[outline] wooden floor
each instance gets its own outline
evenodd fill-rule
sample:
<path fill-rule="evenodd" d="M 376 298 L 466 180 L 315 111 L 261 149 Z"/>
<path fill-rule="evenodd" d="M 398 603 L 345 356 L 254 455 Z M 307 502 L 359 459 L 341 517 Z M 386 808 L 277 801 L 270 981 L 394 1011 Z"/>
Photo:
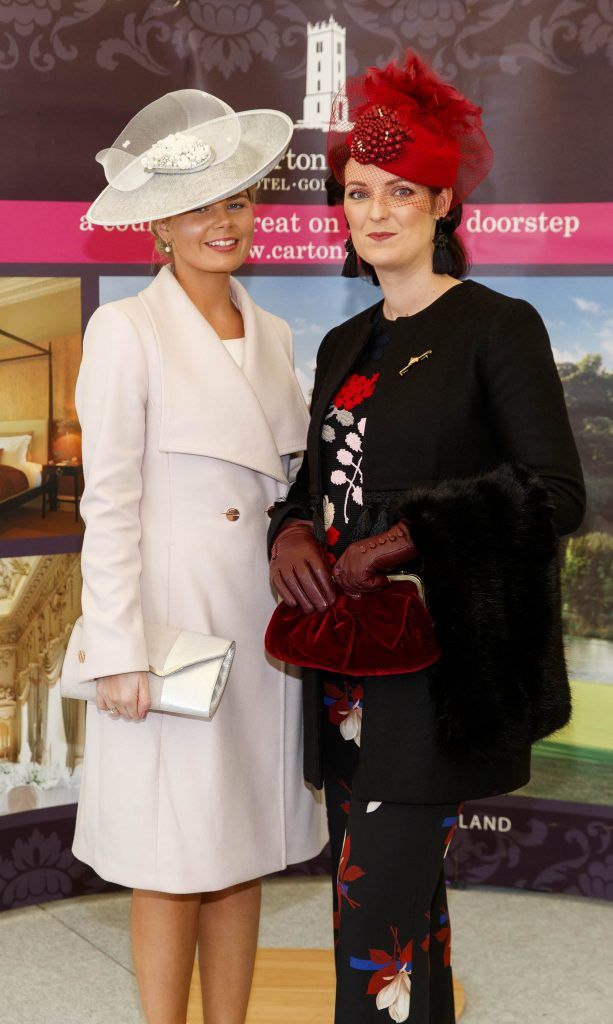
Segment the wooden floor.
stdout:
<path fill-rule="evenodd" d="M 334 999 L 334 968 L 332 951 L 319 949 L 259 949 L 257 957 L 253 988 L 247 1024 L 318 1024 L 332 1024 Z M 193 976 L 187 1024 L 203 1024 L 197 968 Z M 464 1009 L 465 999 L 462 986 L 455 982 L 456 1020 L 460 1019 Z"/>
<path fill-rule="evenodd" d="M 35 538 L 46 536 L 82 535 L 84 530 L 82 520 L 74 521 L 74 508 L 63 508 L 55 512 L 49 511 L 44 519 L 39 508 L 18 508 L 8 511 L 0 511 L 0 538 L 5 539 L 12 539 Z"/>

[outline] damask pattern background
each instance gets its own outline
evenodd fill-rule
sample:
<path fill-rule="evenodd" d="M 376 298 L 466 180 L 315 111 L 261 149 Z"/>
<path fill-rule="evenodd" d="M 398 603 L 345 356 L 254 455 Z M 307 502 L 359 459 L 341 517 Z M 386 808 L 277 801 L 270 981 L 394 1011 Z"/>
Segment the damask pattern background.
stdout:
<path fill-rule="evenodd" d="M 453 79 L 459 68 L 474 69 L 476 60 L 488 53 L 492 39 L 502 31 L 508 40 L 499 48 L 498 63 L 503 73 L 517 74 L 523 61 L 534 61 L 558 74 L 573 74 L 578 54 L 592 55 L 601 49 L 613 64 L 613 4 L 608 0 L 525 0 L 526 18 L 517 19 L 515 0 L 446 0 L 438 4 L 427 0 L 327 0 L 315 10 L 288 0 L 266 0 L 260 3 L 231 3 L 226 0 L 156 0 L 142 4 L 142 11 L 124 12 L 116 0 L 0 0 L 0 22 L 4 35 L 0 68 L 10 70 L 25 59 L 38 71 L 52 71 L 56 62 L 95 57 L 98 66 L 113 71 L 121 59 L 133 60 L 151 74 L 165 75 L 171 71 L 161 52 L 166 48 L 181 58 L 196 56 L 206 71 L 219 70 L 227 80 L 235 72 L 247 72 L 256 58 L 273 63 L 303 38 L 309 18 L 325 18 L 328 13 L 374 38 L 377 49 L 376 61 L 398 57 L 406 44 L 427 52 L 436 69 Z M 349 50 L 349 73 L 355 73 L 360 62 L 355 51 Z M 286 72 L 287 77 L 303 73 L 301 61 Z M 102 24 L 114 34 L 103 36 L 99 30 Z"/>
<path fill-rule="evenodd" d="M 347 74 L 352 75 L 365 64 L 399 57 L 407 46 L 417 47 L 437 69 L 477 101 L 485 102 L 485 119 L 497 156 L 495 186 L 486 183 L 476 197 L 498 195 L 507 200 L 534 198 L 544 170 L 555 171 L 548 198 L 573 199 L 586 174 L 577 174 L 569 157 L 580 151 L 584 168 L 589 161 L 592 193 L 604 199 L 611 187 L 604 169 L 610 161 L 613 142 L 594 130 L 601 113 L 593 98 L 608 91 L 613 60 L 613 0 L 459 0 L 353 0 L 230 2 L 223 0 L 150 0 L 128 5 L 119 0 L 0 0 L 0 89 L 12 98 L 6 143 L 9 151 L 29 156 L 25 166 L 6 168 L 5 197 L 92 198 L 100 179 L 92 178 L 90 153 L 100 146 L 100 133 L 107 129 L 110 142 L 133 108 L 170 89 L 188 84 L 222 93 L 237 110 L 248 106 L 254 82 L 262 106 L 278 102 L 280 79 L 285 109 L 298 119 L 305 68 L 305 40 L 308 23 L 333 17 L 347 29 Z M 547 102 L 553 90 L 557 100 L 554 110 Z"/>

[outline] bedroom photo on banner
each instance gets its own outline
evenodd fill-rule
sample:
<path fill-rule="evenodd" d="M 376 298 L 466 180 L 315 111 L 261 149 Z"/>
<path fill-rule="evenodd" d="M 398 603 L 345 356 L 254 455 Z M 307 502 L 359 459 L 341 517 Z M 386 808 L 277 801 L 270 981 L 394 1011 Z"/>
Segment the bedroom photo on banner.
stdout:
<path fill-rule="evenodd" d="M 610 1024 L 613 859 L 613 138 L 602 123 L 613 72 L 613 4 L 608 0 L 136 0 L 0 0 L 0 84 L 3 166 L 0 182 L 0 946 L 3 1024 L 389 1024 L 527 1024 Z"/>
<path fill-rule="evenodd" d="M 74 391 L 81 355 L 81 282 L 79 277 L 21 277 L 5 276 L 0 279 L 0 450 L 0 552 L 8 541 L 7 550 L 29 549 L 48 550 L 49 538 L 72 537 L 73 551 L 79 550 L 82 527 L 78 512 L 79 498 L 83 488 L 80 431 L 74 404 Z"/>

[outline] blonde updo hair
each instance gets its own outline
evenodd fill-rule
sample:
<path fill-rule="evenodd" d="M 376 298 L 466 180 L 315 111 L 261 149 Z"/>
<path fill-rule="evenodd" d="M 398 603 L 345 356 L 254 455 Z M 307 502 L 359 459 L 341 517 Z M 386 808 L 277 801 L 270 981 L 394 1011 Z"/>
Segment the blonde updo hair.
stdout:
<path fill-rule="evenodd" d="M 167 253 L 165 249 L 166 243 L 160 235 L 158 231 L 158 225 L 161 221 L 151 221 L 149 227 L 150 231 L 154 239 L 156 252 L 164 262 L 172 262 L 172 253 Z M 252 204 L 256 202 L 257 189 L 257 184 L 240 191 L 245 191 L 249 200 Z"/>

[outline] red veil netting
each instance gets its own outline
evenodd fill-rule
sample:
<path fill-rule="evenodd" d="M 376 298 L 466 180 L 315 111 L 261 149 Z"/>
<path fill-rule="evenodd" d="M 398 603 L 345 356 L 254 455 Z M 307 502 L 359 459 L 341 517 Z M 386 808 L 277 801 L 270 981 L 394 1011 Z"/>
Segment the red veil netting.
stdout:
<path fill-rule="evenodd" d="M 441 80 L 418 55 L 409 50 L 401 67 L 394 60 L 384 68 L 369 67 L 363 75 L 349 79 L 333 102 L 328 139 L 328 159 L 331 170 L 339 184 L 345 184 L 345 166 L 351 157 L 359 166 L 352 164 L 352 177 L 368 185 L 376 179 L 380 188 L 381 175 L 371 173 L 373 165 L 392 175 L 423 186 L 452 189 L 452 207 L 463 201 L 489 172 L 493 161 L 493 153 L 481 126 L 481 108 L 469 101 L 452 86 Z M 416 190 L 412 199 L 389 186 L 390 202 L 431 202 L 426 189 Z"/>

